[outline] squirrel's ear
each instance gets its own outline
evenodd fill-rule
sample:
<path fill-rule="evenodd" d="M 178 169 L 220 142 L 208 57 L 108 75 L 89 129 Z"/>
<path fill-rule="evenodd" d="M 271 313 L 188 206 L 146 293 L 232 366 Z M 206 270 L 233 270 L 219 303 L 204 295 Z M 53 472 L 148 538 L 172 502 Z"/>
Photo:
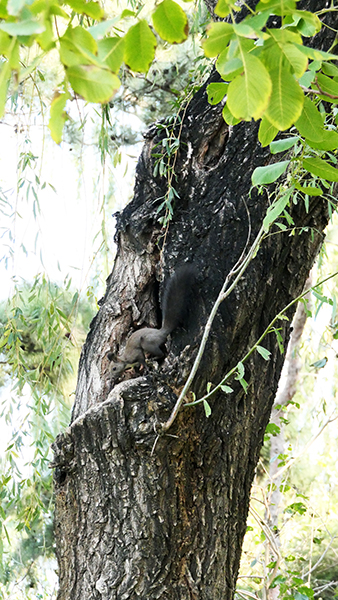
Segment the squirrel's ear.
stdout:
<path fill-rule="evenodd" d="M 111 361 L 114 359 L 114 354 L 112 352 L 108 352 L 107 355 L 108 360 Z"/>

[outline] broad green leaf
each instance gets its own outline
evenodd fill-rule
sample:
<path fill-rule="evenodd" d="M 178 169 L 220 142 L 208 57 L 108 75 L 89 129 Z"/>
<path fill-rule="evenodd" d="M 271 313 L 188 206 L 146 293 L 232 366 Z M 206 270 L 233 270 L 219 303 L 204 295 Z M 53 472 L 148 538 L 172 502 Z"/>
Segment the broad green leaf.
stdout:
<path fill-rule="evenodd" d="M 230 12 L 230 4 L 228 0 L 218 0 L 217 4 L 214 10 L 215 14 L 223 18 L 227 16 Z"/>
<path fill-rule="evenodd" d="M 254 55 L 242 52 L 241 56 L 244 68 L 244 74 L 236 77 L 229 85 L 227 105 L 231 113 L 237 118 L 248 120 L 252 118 L 257 119 L 261 117 L 268 104 L 271 91 L 271 82 L 269 74 L 261 61 Z"/>
<path fill-rule="evenodd" d="M 50 119 L 48 125 L 50 130 L 52 138 L 57 144 L 61 144 L 63 128 L 66 120 L 68 118 L 67 114 L 64 110 L 66 105 L 67 100 L 71 98 L 70 93 L 61 93 L 63 94 L 57 93 L 54 97 L 50 109 Z"/>
<path fill-rule="evenodd" d="M 37 21 L 30 19 L 14 22 L 0 23 L 0 30 L 4 31 L 12 36 L 29 36 L 42 33 L 45 29 L 43 25 Z"/>
<path fill-rule="evenodd" d="M 303 159 L 302 164 L 304 169 L 312 174 L 317 176 L 327 181 L 338 182 L 338 169 L 332 166 L 327 162 L 317 157 Z"/>
<path fill-rule="evenodd" d="M 265 348 L 261 346 L 256 346 L 256 349 L 259 353 L 266 361 L 270 359 L 271 353 L 270 351 Z"/>
<path fill-rule="evenodd" d="M 141 20 L 135 25 L 130 28 L 125 36 L 125 45 L 124 58 L 125 62 L 133 71 L 140 72 L 144 72 L 148 71 L 149 67 L 153 60 L 155 55 L 156 39 L 149 26 L 145 20 Z"/>
<path fill-rule="evenodd" d="M 295 25 L 302 36 L 309 37 L 313 36 L 320 31 L 321 27 L 321 22 L 317 15 L 308 11 L 301 10 L 293 11 L 292 16 L 287 17 L 285 20 L 285 24 Z"/>
<path fill-rule="evenodd" d="M 262 11 L 269 10 L 271 13 L 279 16 L 287 14 L 295 10 L 296 8 L 296 0 L 270 0 L 266 1 L 262 0 L 256 5 L 256 11 Z"/>
<path fill-rule="evenodd" d="M 278 140 L 270 143 L 270 150 L 271 154 L 276 154 L 280 152 L 284 152 L 292 147 L 299 141 L 298 137 L 293 136 L 287 138 Z"/>
<path fill-rule="evenodd" d="M 209 104 L 214 105 L 215 105 L 222 101 L 227 92 L 228 84 L 224 82 L 225 83 L 219 82 L 221 83 L 212 83 L 207 86 L 207 90 L 208 100 Z"/>
<path fill-rule="evenodd" d="M 206 400 L 203 400 L 203 404 L 205 412 L 206 417 L 208 418 L 211 414 L 211 408 L 209 404 Z"/>
<path fill-rule="evenodd" d="M 223 78 L 229 81 L 233 80 L 236 76 L 241 74 L 243 70 L 243 64 L 242 59 L 238 57 L 228 58 L 229 54 L 227 47 L 219 56 L 216 62 L 216 68 Z"/>
<path fill-rule="evenodd" d="M 222 114 L 223 118 L 225 122 L 229 125 L 233 126 L 237 124 L 242 120 L 240 119 L 235 118 L 229 110 L 226 103 L 226 105 L 223 107 Z"/>
<path fill-rule="evenodd" d="M 317 77 L 317 81 L 318 87 L 319 87 L 321 92 L 324 92 L 324 94 L 328 94 L 337 97 L 333 99 L 336 104 L 338 97 L 338 81 L 335 81 L 325 75 L 321 73 L 318 73 Z M 328 101 L 333 101 L 329 99 L 331 98 L 327 98 Z"/>
<path fill-rule="evenodd" d="M 280 130 L 284 130 L 290 128 L 293 123 L 298 119 L 302 111 L 304 102 L 304 95 L 302 90 L 289 71 L 282 67 L 278 69 L 274 69 L 270 74 L 272 82 L 272 92 L 270 102 L 268 108 L 264 114 L 272 124 Z"/>
<path fill-rule="evenodd" d="M 87 30 L 79 26 L 73 28 L 69 26 L 64 35 L 60 39 L 60 57 L 63 64 L 70 67 L 78 65 L 93 64 L 98 63 L 96 56 L 98 48 L 97 43 Z"/>
<path fill-rule="evenodd" d="M 306 56 L 293 44 L 288 43 L 282 46 L 282 50 L 284 54 L 288 60 L 297 78 L 302 77 L 306 70 L 308 65 L 308 60 Z"/>
<path fill-rule="evenodd" d="M 42 50 L 48 51 L 55 47 L 54 34 L 54 33 L 50 18 L 45 18 L 44 21 L 45 31 L 36 37 L 36 42 L 38 43 Z"/>
<path fill-rule="evenodd" d="M 261 167 L 257 167 L 253 172 L 252 177 L 252 185 L 254 186 L 268 184 L 272 183 L 275 181 L 284 173 L 290 162 L 291 161 L 287 160 Z"/>
<path fill-rule="evenodd" d="M 172 0 L 163 0 L 157 7 L 152 16 L 153 24 L 161 38 L 170 43 L 181 43 L 186 40 L 189 31 L 188 20 L 186 15 L 182 8 L 177 3 Z"/>
<path fill-rule="evenodd" d="M 302 186 L 298 183 L 296 181 L 295 186 L 295 188 L 303 193 L 308 195 L 309 196 L 319 196 L 323 195 L 323 190 L 315 186 Z"/>
<path fill-rule="evenodd" d="M 233 27 L 230 23 L 216 22 L 218 23 L 213 23 L 207 28 L 208 38 L 202 43 L 203 45 L 204 52 L 207 57 L 212 57 L 216 56 L 222 52 L 227 46 L 230 40 L 234 34 Z"/>
<path fill-rule="evenodd" d="M 73 66 L 67 69 L 66 70 L 67 76 L 74 91 L 90 102 L 99 103 L 104 103 L 109 101 L 119 87 L 120 86 L 120 82 L 117 76 L 104 69 L 101 68 L 94 65 L 81 65 L 79 66 Z"/>
<path fill-rule="evenodd" d="M 86 2 L 83 0 L 65 0 L 66 4 L 70 6 L 75 13 L 81 14 L 85 14 L 94 19 L 98 20 L 103 18 L 104 14 L 103 10 L 97 2 L 92 1 Z"/>
<path fill-rule="evenodd" d="M 10 79 L 11 71 L 10 65 L 8 60 L 1 65 L 0 76 L 0 119 L 3 115 L 5 110 L 5 106 L 7 98 L 7 91 Z"/>
<path fill-rule="evenodd" d="M 314 103 L 307 96 L 304 100 L 304 104 L 302 112 L 299 118 L 295 121 L 295 125 L 301 135 L 310 140 L 316 141 L 320 141 L 322 139 L 324 131 L 323 128 L 323 118 L 321 114 L 316 107 Z"/>
<path fill-rule="evenodd" d="M 264 147 L 270 144 L 272 141 L 276 136 L 279 131 L 278 129 L 274 127 L 267 118 L 263 116 L 262 120 L 261 121 L 258 133 L 258 139 L 262 146 Z"/>
<path fill-rule="evenodd" d="M 269 207 L 266 215 L 263 221 L 263 227 L 265 232 L 268 232 L 270 225 L 275 222 L 275 221 L 282 213 L 288 204 L 293 190 L 288 190 L 288 192 L 286 193 Z"/>
<path fill-rule="evenodd" d="M 322 66 L 322 70 L 325 75 L 332 77 L 338 77 L 338 67 L 332 64 L 327 62 L 323 62 Z"/>
<path fill-rule="evenodd" d="M 336 150 L 338 147 L 338 134 L 336 131 L 332 131 L 324 130 L 322 139 L 320 141 L 316 141 L 306 140 L 307 144 L 313 148 L 321 150 L 330 151 Z"/>
<path fill-rule="evenodd" d="M 0 30 L 0 54 L 5 56 L 8 57 L 8 54 L 7 54 L 10 50 L 12 39 L 8 34 L 3 31 Z"/>
<path fill-rule="evenodd" d="M 124 38 L 114 37 L 106 38 L 98 41 L 98 56 L 99 60 L 107 64 L 113 73 L 118 73 L 120 67 L 123 61 L 124 55 Z"/>
<path fill-rule="evenodd" d="M 296 44 L 299 50 L 305 54 L 308 58 L 310 58 L 315 61 L 320 61 L 332 59 L 332 60 L 336 60 L 337 56 L 331 53 L 312 48 L 308 47 L 309 46 L 300 45 Z"/>

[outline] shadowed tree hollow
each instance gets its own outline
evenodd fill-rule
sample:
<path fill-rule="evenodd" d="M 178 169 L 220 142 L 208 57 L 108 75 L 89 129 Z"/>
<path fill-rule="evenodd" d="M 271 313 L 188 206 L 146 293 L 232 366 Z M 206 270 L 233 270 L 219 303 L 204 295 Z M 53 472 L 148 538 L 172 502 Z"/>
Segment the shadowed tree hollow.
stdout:
<path fill-rule="evenodd" d="M 234 595 L 253 477 L 284 359 L 275 334 L 269 333 L 262 344 L 271 353 L 269 361 L 254 351 L 245 364 L 246 394 L 239 380 L 229 380 L 233 393 L 216 392 L 210 399 L 211 414 L 207 419 L 202 404 L 181 408 L 171 427 L 161 434 L 161 424 L 167 422 L 195 358 L 206 321 L 226 277 L 241 256 L 250 235 L 249 247 L 261 228 L 269 202 L 267 195 L 250 189 L 253 169 L 271 162 L 270 150 L 257 144 L 257 123 L 243 123 L 231 128 L 222 119 L 222 106 L 209 106 L 204 86 L 192 99 L 173 134 L 181 139 L 175 165 L 175 188 L 180 196 L 175 201 L 173 218 L 164 232 L 158 221 L 158 207 L 167 190 L 167 179 L 152 174 L 163 130 L 155 126 L 150 129 L 138 163 L 134 199 L 117 217 L 117 256 L 100 309 L 91 326 L 80 360 L 77 391 L 71 426 L 55 442 L 56 539 L 60 581 L 58 600 L 129 600 L 133 599 L 206 600 L 231 600 Z M 328 220 L 327 202 L 320 197 L 312 197 L 307 211 L 302 201 L 290 208 L 295 228 L 303 228 L 299 236 L 273 229 L 274 235 L 265 236 L 257 254 L 230 295 L 221 304 L 212 325 L 205 351 L 191 389 L 199 399 L 209 383 L 217 384 L 225 373 L 238 364 L 277 314 L 302 292 L 305 282 L 323 240 L 323 232 Z M 126 372 L 113 382 L 107 353 L 119 354 L 131 332 L 144 326 L 161 327 L 161 300 L 166 279 L 183 263 L 193 263 L 196 278 L 184 323 L 168 336 L 165 359 L 151 362 L 150 370 Z M 294 305 L 277 324 L 286 345 L 289 337 Z M 315 46 L 327 49 L 333 39 L 326 28 L 312 40 Z M 318 2 L 304 2 L 300 8 L 318 9 Z"/>

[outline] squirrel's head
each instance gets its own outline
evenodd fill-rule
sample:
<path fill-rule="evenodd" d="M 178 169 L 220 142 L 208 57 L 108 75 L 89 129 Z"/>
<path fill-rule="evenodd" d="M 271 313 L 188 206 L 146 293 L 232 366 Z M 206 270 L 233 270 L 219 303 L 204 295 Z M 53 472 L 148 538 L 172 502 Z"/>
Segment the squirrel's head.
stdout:
<path fill-rule="evenodd" d="M 107 355 L 108 360 L 111 361 L 110 368 L 110 372 L 113 377 L 116 377 L 125 370 L 126 366 L 125 362 L 122 361 L 117 358 L 114 360 L 115 357 L 113 353 L 109 352 Z"/>

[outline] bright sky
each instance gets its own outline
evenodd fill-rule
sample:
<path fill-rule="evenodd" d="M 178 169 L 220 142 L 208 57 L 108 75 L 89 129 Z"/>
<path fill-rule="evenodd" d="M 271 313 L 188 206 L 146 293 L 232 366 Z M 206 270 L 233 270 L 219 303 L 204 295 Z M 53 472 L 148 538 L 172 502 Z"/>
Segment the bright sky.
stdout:
<path fill-rule="evenodd" d="M 122 208 L 130 197 L 133 183 L 135 160 L 140 151 L 141 144 L 122 150 L 122 162 L 115 169 L 108 160 L 104 174 L 101 166 L 99 150 L 92 142 L 93 124 L 91 119 L 95 107 L 82 107 L 88 114 L 83 150 L 80 158 L 76 149 L 71 152 L 69 144 L 63 143 L 59 146 L 54 143 L 47 132 L 43 138 L 43 128 L 39 117 L 28 129 L 23 118 L 8 114 L 0 124 L 1 145 L 0 156 L 0 186 L 13 208 L 5 211 L 9 216 L 0 215 L 0 272 L 0 299 L 7 298 L 13 288 L 12 277 L 32 279 L 37 272 L 46 271 L 51 280 L 62 281 L 69 272 L 75 286 L 81 288 L 86 280 L 89 284 L 90 268 L 94 254 L 100 243 L 100 238 L 94 239 L 101 226 L 103 193 L 109 192 L 109 182 L 114 185 L 115 203 L 106 215 L 108 231 L 113 238 L 113 220 L 112 213 Z M 26 177 L 35 182 L 35 174 L 39 176 L 41 183 L 47 182 L 45 189 L 37 190 L 41 213 L 34 216 L 33 209 L 34 194 L 26 199 L 26 185 L 17 193 L 17 167 L 21 153 L 30 151 L 38 158 L 36 171 L 27 170 Z M 7 261 L 7 269 L 4 258 L 9 256 L 9 244 L 14 251 L 14 256 Z M 25 246 L 28 256 L 20 249 L 21 243 Z M 11 229 L 13 240 L 9 239 L 7 228 Z M 70 111 L 77 111 L 75 104 Z M 55 188 L 55 193 L 48 183 Z"/>

